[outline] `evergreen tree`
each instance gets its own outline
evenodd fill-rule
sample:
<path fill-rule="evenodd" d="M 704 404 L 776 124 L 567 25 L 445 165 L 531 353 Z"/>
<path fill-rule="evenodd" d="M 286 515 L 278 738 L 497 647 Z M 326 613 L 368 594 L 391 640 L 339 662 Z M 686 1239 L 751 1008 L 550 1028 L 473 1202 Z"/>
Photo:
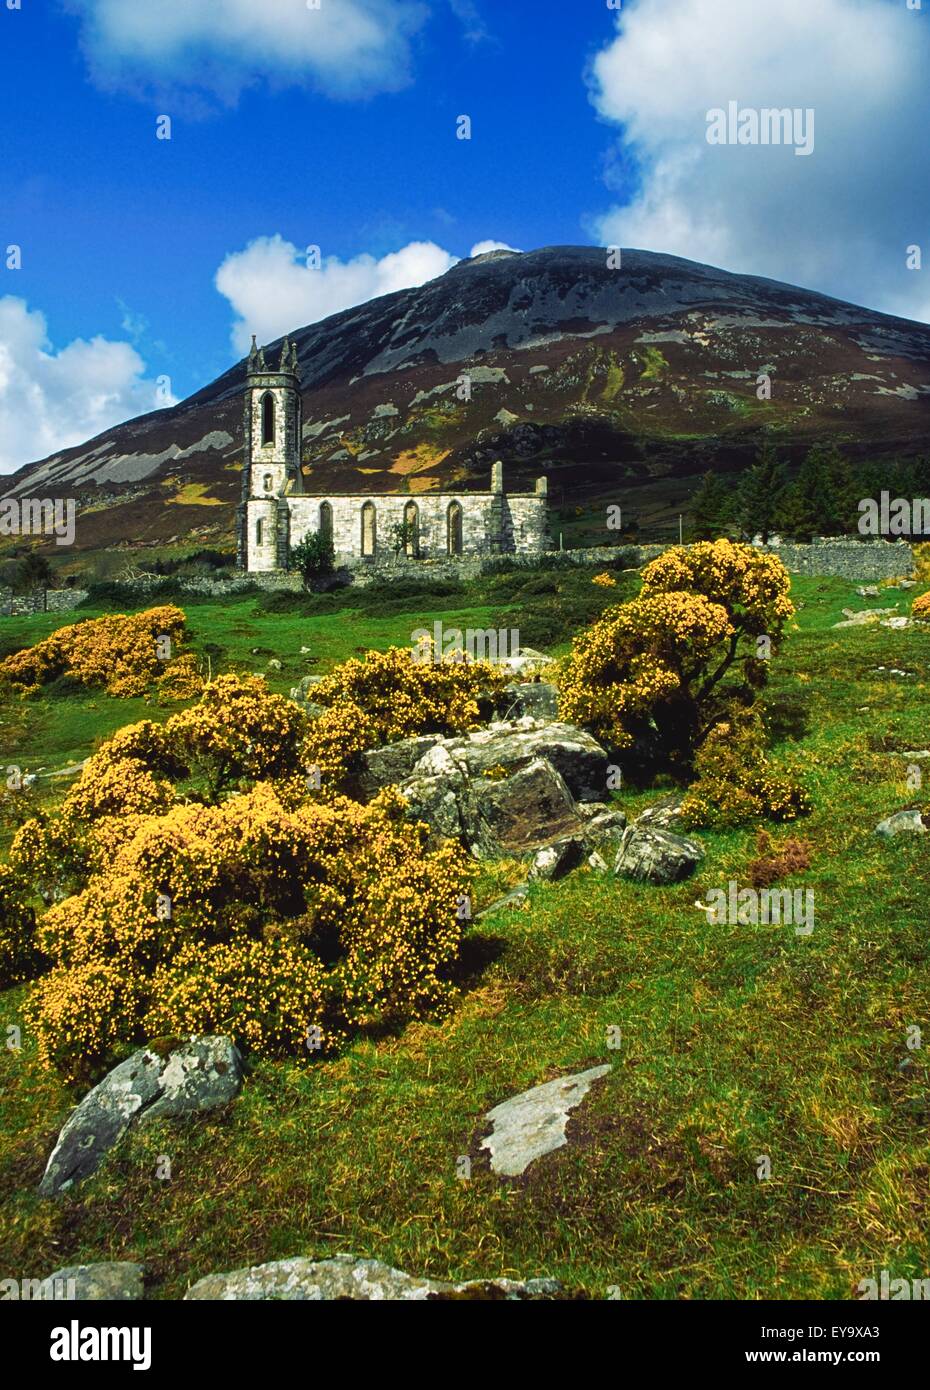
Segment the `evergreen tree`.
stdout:
<path fill-rule="evenodd" d="M 756 461 L 745 474 L 738 490 L 736 506 L 736 517 L 741 533 L 750 540 L 757 534 L 761 535 L 762 541 L 767 542 L 770 535 L 777 530 L 786 482 L 784 468 L 778 459 L 773 445 L 768 440 L 760 446 Z"/>
<path fill-rule="evenodd" d="M 843 495 L 847 486 L 845 461 L 836 446 L 814 445 L 805 456 L 797 477 L 786 493 L 783 513 L 786 530 L 800 540 L 809 540 L 815 536 L 831 536 L 853 529 L 859 517 L 855 509 L 850 514 L 848 501 Z"/>
<path fill-rule="evenodd" d="M 714 471 L 709 471 L 703 478 L 694 495 L 692 507 L 691 528 L 694 538 L 698 540 L 711 540 L 720 536 L 725 530 L 729 520 L 730 506 L 730 493 L 722 480 Z"/>

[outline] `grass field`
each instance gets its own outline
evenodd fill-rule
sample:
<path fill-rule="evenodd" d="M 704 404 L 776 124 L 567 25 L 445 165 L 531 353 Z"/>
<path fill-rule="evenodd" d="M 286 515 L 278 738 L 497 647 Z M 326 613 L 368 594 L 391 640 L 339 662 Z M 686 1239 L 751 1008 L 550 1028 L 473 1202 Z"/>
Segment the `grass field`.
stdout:
<path fill-rule="evenodd" d="M 930 1029 L 930 865 L 923 837 L 875 838 L 877 820 L 927 795 L 907 789 L 905 752 L 930 745 L 930 632 L 832 628 L 844 608 L 897 602 L 904 613 L 915 591 L 862 602 L 842 580 L 796 580 L 798 626 L 774 666 L 768 701 L 804 771 L 815 809 L 802 826 L 769 827 L 774 841 L 801 834 L 812 845 L 811 866 L 786 886 L 814 889 L 816 912 L 813 935 L 798 937 L 790 927 L 714 926 L 694 904 L 709 889 L 742 880 L 755 853 L 756 828 L 700 835 L 709 853 L 696 879 L 671 888 L 641 887 L 579 871 L 557 885 L 534 885 L 526 910 L 501 910 L 469 926 L 458 1007 L 444 1023 L 409 1026 L 400 1035 L 356 1041 L 332 1061 L 258 1063 L 229 1111 L 187 1124 L 155 1125 L 129 1136 L 81 1189 L 50 1202 L 34 1190 L 74 1097 L 38 1066 L 28 1032 L 21 1051 L 4 1050 L 0 1127 L 0 1275 L 23 1278 L 82 1261 L 133 1258 L 146 1264 L 152 1297 L 174 1298 L 206 1273 L 278 1258 L 351 1252 L 434 1277 L 555 1276 L 592 1297 L 659 1298 L 851 1298 L 866 1276 L 924 1277 L 930 1267 L 928 1223 L 930 1080 L 923 1050 L 908 1050 L 908 1028 Z M 262 671 L 271 655 L 283 663 L 268 683 L 280 691 L 368 646 L 407 645 L 411 630 L 439 613 L 447 626 L 517 626 L 524 613 L 589 602 L 581 592 L 527 594 L 512 582 L 464 596 L 310 615 L 261 612 L 254 599 L 189 607 L 193 643 L 220 649 L 219 667 Z M 469 1180 L 457 1178 L 456 1158 L 476 1154 L 485 1110 L 543 1079 L 604 1062 L 613 1066 L 569 1124 L 570 1145 L 536 1162 L 522 1179 L 503 1182 L 475 1160 Z M 7 759 L 49 768 L 87 754 L 96 740 L 149 708 L 99 697 L 29 701 L 5 716 Z M 4 650 L 39 639 L 54 618 L 2 620 Z M 520 869 L 505 863 L 483 874 L 478 905 L 493 900 Z M 22 1024 L 23 986 L 2 996 L 0 1025 Z M 655 797 L 654 791 L 621 798 L 628 815 Z M 172 1161 L 170 1182 L 154 1177 L 162 1154 Z M 771 1160 L 771 1178 L 756 1177 L 763 1155 Z"/>

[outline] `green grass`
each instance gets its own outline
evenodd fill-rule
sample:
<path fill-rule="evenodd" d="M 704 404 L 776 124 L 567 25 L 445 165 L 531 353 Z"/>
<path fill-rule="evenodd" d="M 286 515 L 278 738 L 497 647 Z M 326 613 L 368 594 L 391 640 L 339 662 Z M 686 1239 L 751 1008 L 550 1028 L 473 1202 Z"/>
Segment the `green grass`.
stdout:
<path fill-rule="evenodd" d="M 236 1103 L 220 1116 L 133 1133 L 76 1193 L 40 1202 L 34 1187 L 73 1097 L 38 1066 L 28 1030 L 21 1053 L 4 1049 L 0 1125 L 0 1274 L 23 1277 L 90 1260 L 140 1258 L 149 1271 L 153 1296 L 173 1298 L 205 1273 L 287 1256 L 354 1252 L 437 1278 L 551 1274 L 599 1299 L 614 1285 L 626 1298 L 851 1298 L 859 1281 L 887 1268 L 894 1277 L 924 1277 L 930 1264 L 926 1205 L 930 1084 L 924 1052 L 906 1049 L 908 1026 L 928 1027 L 928 850 L 925 840 L 880 841 L 872 833 L 877 820 L 911 801 L 902 751 L 930 744 L 930 635 L 920 630 L 831 630 L 844 609 L 908 602 L 898 593 L 863 601 L 841 580 L 801 579 L 793 585 L 800 618 L 772 672 L 770 707 L 794 701 L 807 732 L 777 751 L 802 763 L 816 807 L 803 824 L 771 830 L 774 840 L 801 835 L 812 844 L 812 866 L 788 885 L 815 890 L 815 931 L 805 939 L 789 928 L 712 926 L 694 904 L 707 890 L 745 877 L 756 847 L 754 829 L 700 835 L 709 853 L 696 880 L 666 890 L 606 881 L 580 871 L 561 884 L 534 887 L 527 909 L 502 911 L 469 927 L 460 1001 L 450 1018 L 377 1041 L 357 1040 L 337 1060 L 255 1064 Z M 570 1122 L 571 1145 L 538 1161 L 520 1181 L 501 1181 L 476 1161 L 469 1181 L 456 1178 L 457 1156 L 475 1154 L 487 1108 L 539 1081 L 603 1061 L 614 1066 Z M 262 616 L 246 603 L 191 608 L 194 639 L 224 644 L 232 661 L 250 662 L 250 646 L 266 645 L 297 671 L 300 644 L 310 645 L 321 670 L 360 647 L 407 639 L 414 615 Z M 74 701 L 46 710 L 46 736 L 73 750 L 95 735 Z M 520 599 L 513 582 L 443 616 L 448 624 Z M 483 875 L 480 902 L 493 900 L 518 871 L 504 864 Z M 0 1025 L 22 1024 L 22 988 L 4 994 Z M 154 1178 L 160 1154 L 172 1160 L 171 1182 Z M 631 814 L 656 792 L 621 797 Z M 755 1176 L 761 1154 L 771 1159 L 771 1179 Z M 904 679 L 874 670 L 882 665 L 915 672 Z M 608 1048 L 610 1028 L 620 1028 L 621 1046 Z"/>

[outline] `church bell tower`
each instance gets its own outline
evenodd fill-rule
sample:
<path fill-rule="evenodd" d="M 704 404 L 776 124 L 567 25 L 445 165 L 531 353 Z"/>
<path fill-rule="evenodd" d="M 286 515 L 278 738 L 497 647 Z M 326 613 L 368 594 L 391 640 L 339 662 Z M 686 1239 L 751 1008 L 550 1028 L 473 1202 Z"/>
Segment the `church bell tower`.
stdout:
<path fill-rule="evenodd" d="M 264 350 L 257 347 L 254 334 L 247 364 L 244 410 L 244 451 L 242 496 L 238 513 L 238 566 L 254 572 L 286 569 L 289 549 L 289 510 L 286 498 L 302 492 L 301 451 L 301 399 L 296 345 L 284 338 L 278 368 L 266 366 Z"/>

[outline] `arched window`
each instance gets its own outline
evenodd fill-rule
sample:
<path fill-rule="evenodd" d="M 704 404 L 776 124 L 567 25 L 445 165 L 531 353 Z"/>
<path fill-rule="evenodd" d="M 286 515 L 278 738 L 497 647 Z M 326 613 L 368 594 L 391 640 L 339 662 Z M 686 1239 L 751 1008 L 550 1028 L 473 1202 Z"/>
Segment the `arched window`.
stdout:
<path fill-rule="evenodd" d="M 361 552 L 363 556 L 374 556 L 376 549 L 376 517 L 374 503 L 367 502 L 362 506 L 361 517 Z"/>
<path fill-rule="evenodd" d="M 261 422 L 262 446 L 273 446 L 275 441 L 275 406 L 274 395 L 270 392 L 266 392 L 262 399 L 261 406 Z"/>
<path fill-rule="evenodd" d="M 404 510 L 405 544 L 405 554 L 409 557 L 416 558 L 419 554 L 419 511 L 416 503 L 411 501 L 407 503 Z"/>
<path fill-rule="evenodd" d="M 261 546 L 263 543 L 263 522 L 261 518 L 256 521 L 255 536 L 256 545 Z"/>
<path fill-rule="evenodd" d="M 333 512 L 331 504 L 324 502 L 320 504 L 319 513 L 319 532 L 321 537 L 331 542 L 333 535 Z"/>
<path fill-rule="evenodd" d="M 265 474 L 263 481 L 264 491 L 267 493 L 271 493 L 273 486 L 273 476 L 270 474 Z"/>
<path fill-rule="evenodd" d="M 463 544 L 463 512 L 461 504 L 453 501 L 449 506 L 447 516 L 447 548 L 449 556 L 457 556 L 462 554 Z"/>

